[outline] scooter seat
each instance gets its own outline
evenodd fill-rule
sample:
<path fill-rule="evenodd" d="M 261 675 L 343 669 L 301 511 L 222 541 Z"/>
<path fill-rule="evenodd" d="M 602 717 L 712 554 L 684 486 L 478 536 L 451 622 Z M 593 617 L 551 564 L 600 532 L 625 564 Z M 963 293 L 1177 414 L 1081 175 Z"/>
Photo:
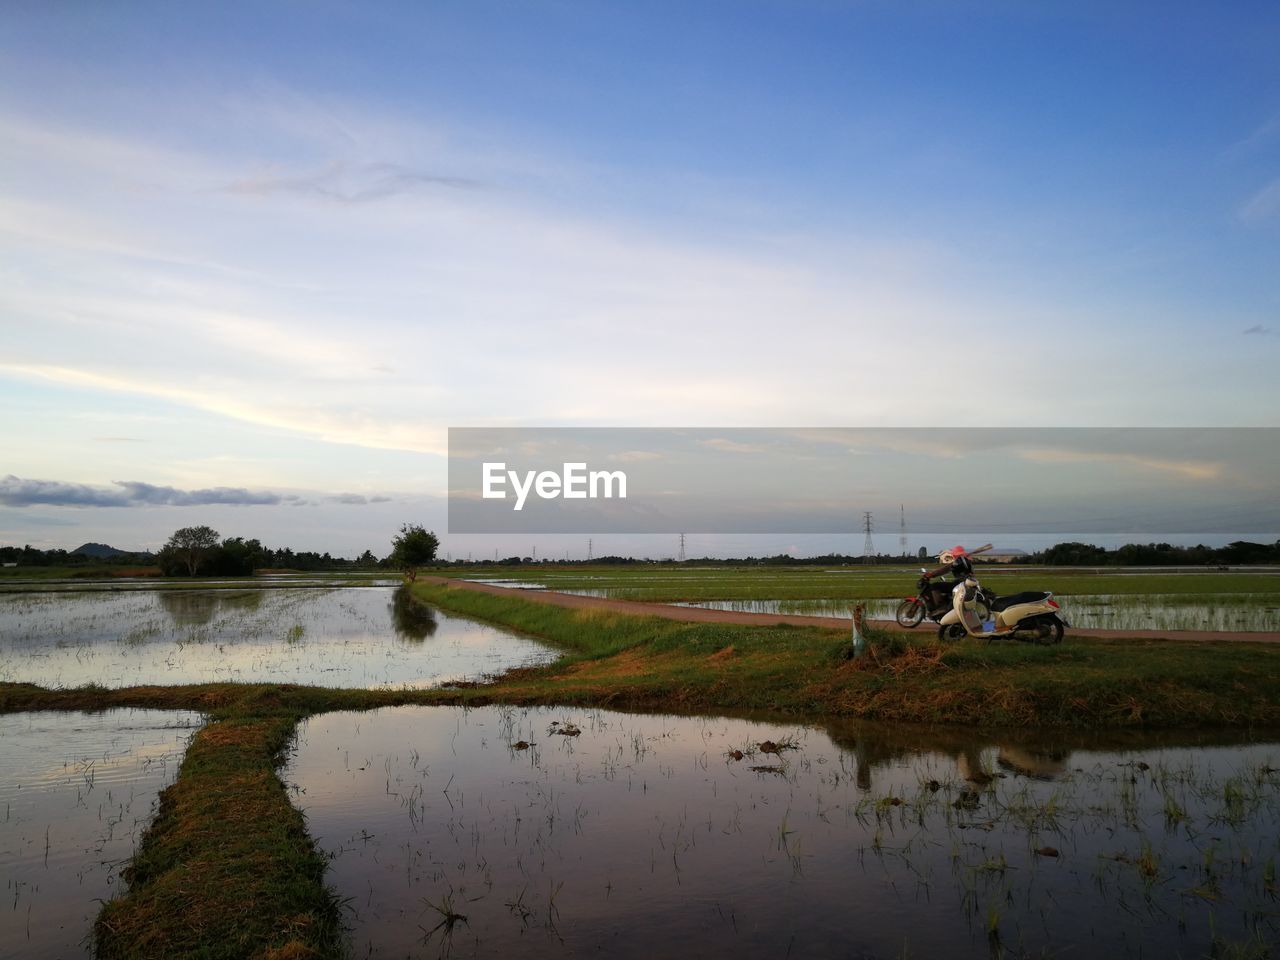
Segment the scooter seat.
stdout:
<path fill-rule="evenodd" d="M 1003 611 L 1015 605 L 1040 602 L 1049 597 L 1050 593 L 1042 591 L 1029 591 L 1003 597 L 997 597 L 991 604 L 991 609 L 995 612 Z"/>

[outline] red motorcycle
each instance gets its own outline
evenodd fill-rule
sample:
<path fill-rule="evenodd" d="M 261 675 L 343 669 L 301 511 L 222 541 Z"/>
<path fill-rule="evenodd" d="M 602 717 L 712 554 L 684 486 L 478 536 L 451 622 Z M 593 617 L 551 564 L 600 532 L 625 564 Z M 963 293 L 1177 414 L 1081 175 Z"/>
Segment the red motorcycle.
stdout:
<path fill-rule="evenodd" d="M 917 581 L 918 595 L 904 598 L 898 605 L 895 612 L 895 621 L 904 628 L 915 628 L 927 617 L 938 623 L 952 608 L 952 584 L 932 579 L 950 570 L 961 580 L 973 574 L 968 558 L 990 549 L 992 545 L 988 544 L 969 552 L 960 546 L 942 552 L 938 558 L 943 565 L 932 572 L 928 572 L 921 568 L 921 576 Z M 991 618 L 995 594 L 979 586 L 972 602 L 974 611 L 983 623 Z"/>

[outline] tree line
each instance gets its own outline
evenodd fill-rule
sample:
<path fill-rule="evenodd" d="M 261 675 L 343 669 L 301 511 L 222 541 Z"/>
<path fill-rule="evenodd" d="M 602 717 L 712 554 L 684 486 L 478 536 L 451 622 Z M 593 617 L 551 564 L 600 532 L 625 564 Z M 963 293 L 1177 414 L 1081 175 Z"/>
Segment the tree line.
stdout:
<path fill-rule="evenodd" d="M 207 526 L 182 528 L 176 532 L 159 552 L 117 552 L 109 558 L 59 549 L 41 550 L 28 546 L 0 546 L 0 563 L 28 566 L 158 566 L 166 576 L 243 576 L 265 568 L 309 572 L 385 569 L 402 570 L 411 574 L 419 567 L 436 562 L 439 542 L 435 534 L 418 525 L 404 524 L 392 542 L 392 550 L 381 558 L 368 549 L 352 560 L 319 552 L 265 547 L 258 539 L 224 538 Z M 1063 542 L 1020 559 L 1018 563 L 1057 566 L 1200 566 L 1205 567 L 1280 564 L 1280 539 L 1271 544 L 1237 540 L 1223 547 L 1177 546 L 1166 543 L 1128 544 L 1113 550 L 1082 542 Z M 719 566 L 783 565 L 830 566 L 875 563 L 915 564 L 927 556 L 922 553 L 902 556 L 880 555 L 875 557 L 835 554 L 799 558 L 789 554 L 741 558 L 699 558 L 681 562 L 682 566 L 714 565 Z M 594 565 L 676 564 L 674 560 L 610 556 L 571 561 L 538 560 L 514 555 L 499 560 L 455 561 L 458 566 L 489 567 L 531 564 Z"/>
<path fill-rule="evenodd" d="M 119 566 L 158 567 L 164 576 L 248 576 L 259 570 L 283 570 L 311 572 L 384 569 L 402 570 L 412 575 L 417 568 L 434 561 L 439 542 L 435 534 L 416 524 L 404 524 L 392 542 L 392 551 L 380 558 L 369 548 L 353 559 L 332 556 L 329 552 L 297 551 L 287 547 L 275 549 L 265 546 L 256 538 L 232 537 L 224 538 L 210 526 L 183 527 L 175 531 L 158 552 L 114 552 L 110 554 L 70 552 L 64 549 L 39 550 L 28 545 L 21 548 L 13 546 L 0 547 L 0 563 L 28 566 Z"/>

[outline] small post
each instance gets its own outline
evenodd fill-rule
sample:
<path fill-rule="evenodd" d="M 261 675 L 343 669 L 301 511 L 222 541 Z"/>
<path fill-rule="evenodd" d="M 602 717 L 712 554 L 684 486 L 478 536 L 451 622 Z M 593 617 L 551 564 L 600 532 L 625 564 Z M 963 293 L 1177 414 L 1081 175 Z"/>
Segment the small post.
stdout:
<path fill-rule="evenodd" d="M 852 655 L 854 659 L 860 658 L 866 653 L 867 643 L 861 631 L 865 607 L 861 604 L 857 604 L 853 607 L 852 618 Z"/>

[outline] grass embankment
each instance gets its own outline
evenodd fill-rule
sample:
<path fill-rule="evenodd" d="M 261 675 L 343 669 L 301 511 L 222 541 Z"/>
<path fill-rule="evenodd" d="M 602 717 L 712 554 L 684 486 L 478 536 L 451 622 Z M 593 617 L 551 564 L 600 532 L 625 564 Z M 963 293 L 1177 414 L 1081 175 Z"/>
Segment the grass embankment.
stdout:
<path fill-rule="evenodd" d="M 509 673 L 495 683 L 467 693 L 489 700 L 519 703 L 593 704 L 624 708 L 693 710 L 746 709 L 896 721 L 1063 727 L 1280 725 L 1280 646 L 1250 644 L 1071 639 L 1057 647 L 966 641 L 940 648 L 930 630 L 911 636 L 873 634 L 873 655 L 857 662 L 844 658 L 850 641 L 846 631 L 782 626 L 766 628 L 660 620 L 593 610 L 568 610 L 522 599 L 419 583 L 413 587 L 415 597 L 451 610 L 536 635 L 566 650 L 566 658 L 548 666 Z"/>

